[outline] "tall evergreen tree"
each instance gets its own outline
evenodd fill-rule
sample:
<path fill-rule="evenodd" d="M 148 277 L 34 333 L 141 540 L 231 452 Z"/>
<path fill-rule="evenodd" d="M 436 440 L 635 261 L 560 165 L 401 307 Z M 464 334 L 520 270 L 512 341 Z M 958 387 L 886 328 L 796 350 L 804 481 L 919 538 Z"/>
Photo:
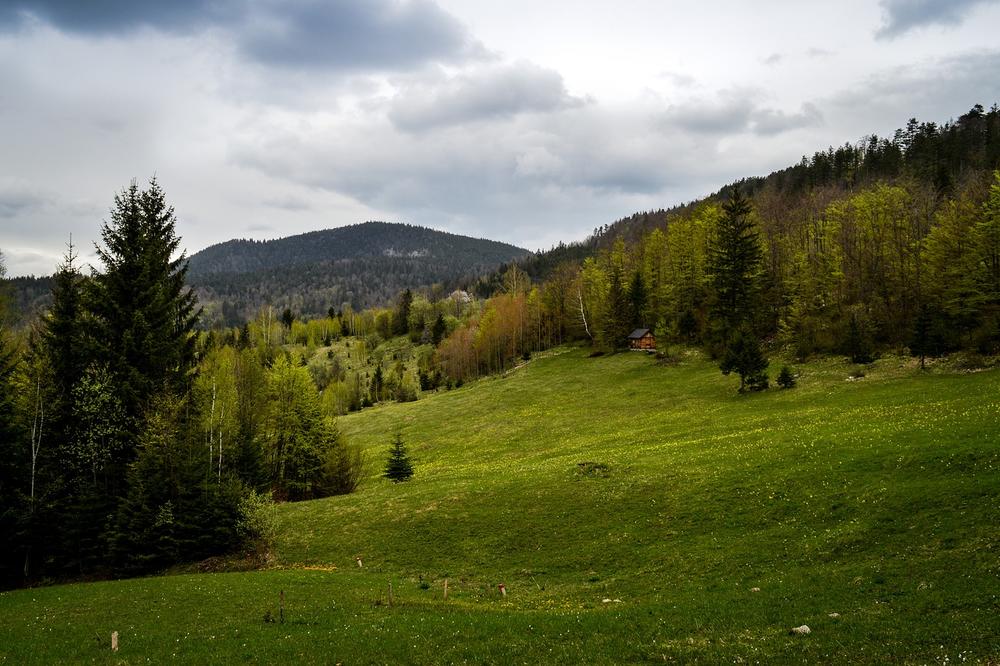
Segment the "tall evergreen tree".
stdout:
<path fill-rule="evenodd" d="M 400 294 L 398 299 L 396 309 L 393 314 L 392 323 L 392 331 L 394 335 L 406 335 L 409 329 L 409 317 L 413 301 L 413 295 L 411 289 L 407 289 Z"/>
<path fill-rule="evenodd" d="M 710 277 L 712 286 L 711 325 L 717 340 L 725 340 L 745 323 L 754 324 L 757 314 L 760 276 L 763 257 L 761 242 L 757 228 L 750 216 L 752 208 L 736 187 L 730 199 L 723 207 L 724 214 L 719 220 L 708 249 L 707 271 Z"/>
<path fill-rule="evenodd" d="M 200 314 L 194 293 L 184 285 L 188 262 L 183 252 L 179 254 L 180 240 L 175 231 L 176 218 L 173 208 L 167 205 L 164 193 L 154 177 L 146 190 L 140 190 L 135 181 L 116 196 L 109 221 L 102 226 L 102 245 L 95 246 L 104 271 L 95 271 L 88 284 L 87 305 L 94 318 L 94 340 L 114 377 L 119 396 L 130 419 L 139 419 L 154 395 L 165 390 L 179 392 L 186 387 L 194 361 L 194 326 Z M 131 459 L 135 441 L 126 450 L 126 458 Z"/>
<path fill-rule="evenodd" d="M 447 327 L 443 316 L 440 312 L 436 318 L 431 330 L 431 338 L 432 342 L 435 347 L 440 344 L 441 341 L 447 332 Z"/>
<path fill-rule="evenodd" d="M 642 327 L 646 325 L 645 317 L 647 305 L 648 295 L 642 272 L 637 270 L 633 275 L 629 288 L 629 298 L 631 321 L 630 323 L 632 328 Z"/>
<path fill-rule="evenodd" d="M 612 270 L 610 280 L 602 329 L 602 336 L 605 346 L 615 349 L 626 347 L 627 337 L 631 331 L 631 309 L 628 295 L 622 283 L 621 272 L 617 268 Z"/>
<path fill-rule="evenodd" d="M 0 539 L 6 546 L 0 554 L 0 584 L 10 583 L 20 578 L 20 566 L 23 555 L 13 547 L 16 541 L 23 495 L 21 488 L 24 475 L 24 456 L 25 446 L 15 418 L 15 404 L 14 399 L 17 394 L 14 384 L 17 357 L 13 342 L 9 338 L 6 326 L 7 315 L 5 294 L 0 292 Z M 2 289 L 5 268 L 2 255 L 0 255 L 0 289 Z"/>

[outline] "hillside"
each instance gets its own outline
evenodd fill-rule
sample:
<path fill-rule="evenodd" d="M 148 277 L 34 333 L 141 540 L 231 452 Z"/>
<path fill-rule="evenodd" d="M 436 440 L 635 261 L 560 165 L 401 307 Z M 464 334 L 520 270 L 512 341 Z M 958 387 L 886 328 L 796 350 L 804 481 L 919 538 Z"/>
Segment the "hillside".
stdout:
<path fill-rule="evenodd" d="M 639 353 L 588 358 L 586 349 L 558 348 L 509 373 L 408 403 L 370 409 L 339 419 L 340 429 L 370 453 L 370 477 L 355 494 L 280 506 L 276 568 L 260 572 L 184 575 L 13 591 L 0 594 L 0 660 L 12 663 L 167 661 L 353 663 L 443 662 L 618 663 L 626 662 L 995 663 L 1000 656 L 1000 585 L 996 534 L 1000 485 L 998 370 L 958 373 L 937 365 L 922 374 L 911 359 L 882 358 L 856 379 L 857 367 L 830 358 L 800 366 L 799 388 L 737 397 L 733 383 L 697 352 L 683 352 L 671 366 Z M 410 445 L 417 473 L 411 482 L 395 486 L 377 476 L 396 429 Z M 122 649 L 113 658 L 106 643 L 112 629 L 122 632 Z M 285 598 L 285 624 L 264 621 L 277 616 L 280 590 Z M 809 636 L 789 635 L 789 629 L 806 623 Z"/>
<path fill-rule="evenodd" d="M 269 241 L 233 240 L 206 248 L 190 257 L 189 280 L 212 316 L 234 326 L 248 318 L 262 305 L 291 308 L 299 314 L 316 316 L 347 303 L 357 308 L 388 304 L 402 289 L 425 287 L 439 283 L 446 290 L 470 282 L 501 264 L 528 255 L 528 251 L 504 243 L 447 233 L 416 226 L 378 222 L 366 223 L 307 233 Z"/>

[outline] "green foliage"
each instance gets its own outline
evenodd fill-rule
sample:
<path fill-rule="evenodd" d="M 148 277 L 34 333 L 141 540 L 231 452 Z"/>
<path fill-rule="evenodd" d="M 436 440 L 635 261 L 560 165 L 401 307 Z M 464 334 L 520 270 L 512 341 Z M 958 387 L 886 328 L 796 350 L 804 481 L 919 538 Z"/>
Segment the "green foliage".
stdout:
<path fill-rule="evenodd" d="M 796 387 L 796 378 L 793 370 L 787 365 L 783 365 L 777 379 L 777 384 L 784 389 L 790 389 Z"/>
<path fill-rule="evenodd" d="M 346 441 L 334 424 L 330 423 L 328 427 L 328 436 L 331 442 L 328 449 L 325 471 L 327 493 L 333 495 L 349 494 L 356 490 L 364 477 L 366 470 L 366 461 L 363 449 L 359 446 Z"/>
<path fill-rule="evenodd" d="M 852 314 L 848 322 L 846 337 L 844 341 L 844 350 L 852 363 L 861 364 L 871 363 L 875 358 L 872 340 L 867 321 L 856 314 Z"/>
<path fill-rule="evenodd" d="M 720 363 L 720 368 L 725 376 L 735 371 L 740 377 L 739 393 L 765 390 L 768 386 L 768 376 L 766 371 L 769 363 L 761 348 L 760 342 L 748 326 L 742 326 L 727 342 L 724 355 Z"/>
<path fill-rule="evenodd" d="M 708 250 L 707 270 L 712 286 L 712 325 L 716 335 L 723 340 L 745 324 L 754 324 L 757 314 L 760 274 L 763 255 L 758 230 L 751 218 L 751 205 L 736 188 L 731 198 L 723 207 L 724 215 L 719 219 Z"/>
<path fill-rule="evenodd" d="M 287 499 L 303 499 L 322 495 L 323 468 L 331 443 L 322 418 L 318 395 L 306 368 L 290 362 L 286 356 L 279 356 L 268 373 L 267 384 L 267 413 L 262 429 L 267 467 L 276 497 Z"/>
<path fill-rule="evenodd" d="M 406 422 L 407 442 L 422 442 L 420 484 L 371 483 L 349 496 L 277 506 L 276 565 L 260 571 L 179 575 L 35 588 L 0 594 L 0 657 L 11 663 L 160 662 L 423 662 L 640 663 L 664 660 L 680 663 L 939 663 L 962 652 L 970 664 L 996 655 L 994 596 L 995 497 L 1000 493 L 995 445 L 997 371 L 949 373 L 939 364 L 923 374 L 894 357 L 874 362 L 863 382 L 844 382 L 849 367 L 843 358 L 817 358 L 804 365 L 798 389 L 738 399 L 712 363 L 690 349 L 670 368 L 635 353 L 586 358 L 588 350 L 565 348 L 543 355 L 502 381 L 484 381 L 409 404 L 394 403 L 339 419 L 343 434 L 381 459 L 399 423 Z M 285 590 L 285 625 L 261 623 L 267 608 L 275 615 L 281 590 Z M 582 460 L 608 465 L 610 477 L 576 475 Z M 103 645 L 96 644 L 93 623 L 66 620 L 93 615 L 102 608 Z M 121 626 L 121 651 L 111 656 L 105 634 Z M 394 606 L 372 605 L 389 583 L 393 583 Z M 810 625 L 809 637 L 788 636 L 789 627 Z M 506 583 L 506 600 L 496 593 L 497 580 Z M 641 409 L 622 396 L 642 396 Z"/>
<path fill-rule="evenodd" d="M 130 419 L 138 419 L 159 392 L 164 390 L 183 391 L 194 363 L 194 337 L 192 332 L 199 315 L 194 294 L 185 284 L 187 265 L 185 256 L 174 257 L 181 245 L 175 230 L 175 215 L 158 183 L 153 179 L 146 190 L 141 190 L 134 181 L 116 197 L 109 221 L 102 228 L 102 244 L 96 251 L 104 270 L 94 273 L 88 283 L 87 308 L 93 317 L 92 330 L 99 357 L 104 360 L 115 382 L 107 387 L 116 393 Z M 128 437 L 126 460 L 130 459 L 135 445 L 134 438 Z"/>
<path fill-rule="evenodd" d="M 401 433 L 396 432 L 383 476 L 395 483 L 406 481 L 412 477 L 414 472 L 413 467 L 403 442 Z"/>
<path fill-rule="evenodd" d="M 277 532 L 277 519 L 275 505 L 269 494 L 261 493 L 251 490 L 239 501 L 236 529 L 239 536 L 246 545 L 252 547 L 258 555 L 264 557 L 272 549 Z"/>

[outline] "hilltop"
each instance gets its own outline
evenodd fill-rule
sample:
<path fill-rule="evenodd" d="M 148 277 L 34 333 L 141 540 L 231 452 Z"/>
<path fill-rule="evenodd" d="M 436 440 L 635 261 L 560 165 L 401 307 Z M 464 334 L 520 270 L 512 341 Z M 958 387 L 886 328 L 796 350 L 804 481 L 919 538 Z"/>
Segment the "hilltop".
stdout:
<path fill-rule="evenodd" d="M 447 290 L 471 281 L 504 263 L 527 256 L 529 251 L 504 243 L 443 232 L 422 227 L 381 222 L 367 222 L 359 224 L 264 241 L 238 239 L 212 246 L 190 256 L 188 279 L 213 317 L 232 325 L 250 318 L 259 306 L 291 307 L 297 314 L 309 316 L 325 315 L 331 306 L 338 310 L 346 303 L 358 308 L 389 303 L 403 289 L 428 288 L 436 284 Z"/>

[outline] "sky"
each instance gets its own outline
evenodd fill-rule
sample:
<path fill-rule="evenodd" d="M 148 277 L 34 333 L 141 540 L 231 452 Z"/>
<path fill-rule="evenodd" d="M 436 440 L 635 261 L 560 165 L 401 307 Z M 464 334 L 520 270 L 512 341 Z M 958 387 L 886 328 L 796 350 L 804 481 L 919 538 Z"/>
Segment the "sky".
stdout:
<path fill-rule="evenodd" d="M 10 275 L 52 274 L 71 236 L 85 264 L 94 261 L 94 247 L 115 195 L 134 178 L 142 185 L 155 175 L 177 212 L 177 229 L 189 254 L 232 238 L 273 238 L 371 220 L 403 222 L 540 249 L 586 237 L 594 228 L 630 214 L 692 201 L 740 177 L 768 174 L 818 150 L 873 134 L 889 135 L 911 117 L 944 123 L 976 105 L 1000 102 L 1000 0 L 766 0 L 726 2 L 539 0 L 177 0 L 145 3 L 132 0 L 4 0 L 0 5 L 0 248 Z"/>

